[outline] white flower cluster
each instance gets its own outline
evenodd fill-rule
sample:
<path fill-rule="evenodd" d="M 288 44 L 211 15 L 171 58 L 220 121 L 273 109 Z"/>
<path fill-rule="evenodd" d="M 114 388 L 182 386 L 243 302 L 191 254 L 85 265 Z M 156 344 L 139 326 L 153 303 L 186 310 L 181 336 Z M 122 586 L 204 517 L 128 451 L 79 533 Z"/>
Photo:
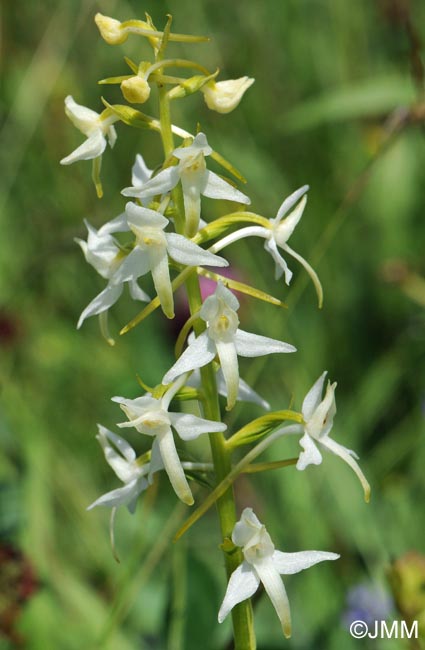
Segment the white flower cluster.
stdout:
<path fill-rule="evenodd" d="M 322 288 L 317 275 L 308 262 L 287 244 L 299 222 L 306 206 L 308 185 L 301 187 L 283 201 L 275 218 L 267 219 L 240 209 L 250 204 L 250 198 L 207 167 L 206 158 L 214 154 L 204 133 L 199 133 L 173 150 L 156 174 L 147 167 L 142 156 L 138 154 L 132 170 L 131 186 L 122 189 L 122 195 L 131 199 L 122 213 L 97 229 L 87 222 L 88 240 L 77 239 L 87 262 L 107 281 L 107 285 L 81 313 L 77 328 L 90 316 L 98 315 L 105 319 L 108 311 L 121 295 L 126 283 L 133 299 L 147 303 L 152 299 L 139 285 L 139 279 L 150 274 L 160 307 L 168 318 L 174 318 L 174 298 L 170 267 L 183 271 L 189 267 L 228 267 L 228 261 L 217 253 L 244 237 L 260 237 L 274 262 L 276 279 L 283 275 L 288 286 L 293 275 L 282 253 L 295 258 L 309 273 L 322 305 Z M 127 417 L 118 427 L 135 429 L 139 434 L 153 438 L 150 450 L 140 457 L 126 440 L 98 424 L 98 438 L 107 462 L 124 485 L 99 497 L 88 507 L 111 506 L 113 517 L 118 507 L 123 506 L 134 512 L 138 498 L 152 483 L 156 473 L 164 470 L 177 497 L 189 507 L 195 500 L 188 480 L 191 473 L 215 471 L 214 465 L 186 461 L 175 443 L 193 441 L 203 434 L 222 435 L 227 428 L 225 423 L 169 409 L 180 391 L 199 386 L 204 367 L 213 364 L 218 392 L 226 398 L 229 411 L 238 400 L 249 401 L 269 410 L 269 404 L 240 378 L 238 358 L 296 352 L 294 345 L 240 329 L 238 312 L 240 304 L 233 292 L 219 281 L 213 294 L 208 296 L 191 317 L 184 332 L 188 339 L 187 346 L 164 376 L 160 385 L 137 398 L 113 397 Z M 296 573 L 324 560 L 336 560 L 339 555 L 318 551 L 283 553 L 276 550 L 268 532 L 250 508 L 246 508 L 233 530 L 232 543 L 241 549 L 243 561 L 231 575 L 218 618 L 221 623 L 234 606 L 251 597 L 262 583 L 278 615 L 285 635 L 290 636 L 290 609 L 281 575 Z M 310 464 L 319 465 L 322 461 L 321 449 L 326 449 L 344 460 L 358 476 L 368 500 L 370 488 L 356 460 L 356 454 L 330 438 L 335 412 L 335 383 L 328 383 L 323 397 L 326 372 L 319 377 L 307 394 L 295 424 L 283 426 L 272 435 L 299 434 L 301 450 L 296 467 L 302 472 Z M 99 179 L 101 158 L 108 142 L 112 148 L 117 140 L 113 123 L 120 119 L 111 106 L 99 114 L 78 104 L 69 95 L 65 101 L 65 113 L 86 137 L 85 142 L 60 162 L 65 165 L 81 160 L 94 160 L 94 177 Z M 183 96 L 193 88 L 202 92 L 208 107 L 221 113 L 232 112 L 254 80 L 249 78 L 216 82 L 215 74 L 194 77 L 176 88 L 175 97 Z M 147 36 L 155 49 L 163 33 L 155 31 L 151 20 L 120 22 L 97 13 L 96 22 L 103 37 L 110 44 L 123 43 L 131 32 Z M 225 234 L 201 219 L 201 197 L 236 202 L 240 211 L 229 215 L 230 228 L 244 220 L 255 224 Z M 150 94 L 150 75 L 159 74 L 168 61 L 161 60 L 152 65 L 143 63 L 129 77 L 119 78 L 125 98 L 131 102 L 145 102 Z M 177 209 L 176 187 L 184 203 L 185 234 L 172 222 Z M 199 245 L 219 236 L 223 236 L 207 249 Z M 175 40 L 191 39 L 182 35 L 174 35 Z"/>

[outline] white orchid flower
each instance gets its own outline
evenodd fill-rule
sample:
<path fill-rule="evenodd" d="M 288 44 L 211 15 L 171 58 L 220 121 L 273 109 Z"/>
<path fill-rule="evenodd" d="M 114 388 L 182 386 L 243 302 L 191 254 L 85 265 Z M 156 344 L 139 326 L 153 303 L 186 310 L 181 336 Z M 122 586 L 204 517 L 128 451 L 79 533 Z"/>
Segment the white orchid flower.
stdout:
<path fill-rule="evenodd" d="M 310 186 L 306 185 L 297 190 L 284 200 L 279 209 L 276 217 L 268 220 L 267 226 L 250 226 L 239 230 L 223 238 L 211 247 L 211 251 L 216 252 L 220 251 L 229 245 L 243 238 L 252 236 L 264 238 L 266 241 L 264 246 L 266 251 L 271 255 L 276 264 L 275 276 L 278 280 L 284 273 L 286 285 L 289 285 L 293 275 L 286 262 L 280 253 L 279 248 L 293 257 L 304 266 L 314 285 L 318 297 L 319 307 L 323 303 L 323 292 L 319 278 L 314 270 L 307 261 L 290 247 L 287 243 L 302 216 L 307 200 L 306 194 Z"/>
<path fill-rule="evenodd" d="M 223 114 L 233 111 L 239 104 L 246 90 L 254 83 L 255 79 L 245 76 L 237 79 L 227 80 L 216 82 L 212 80 L 206 84 L 201 89 L 206 103 L 209 109 L 216 111 Z"/>
<path fill-rule="evenodd" d="M 270 410 L 270 404 L 253 389 L 241 378 L 239 378 L 239 386 L 236 401 L 241 401 L 253 403 L 261 407 L 266 410 Z M 223 372 L 221 368 L 219 368 L 216 374 L 216 380 L 218 393 L 227 398 L 227 388 Z M 196 369 L 187 382 L 187 386 L 199 387 L 201 384 L 201 379 L 200 370 Z M 195 340 L 195 337 L 191 335 L 188 341 Z"/>
<path fill-rule="evenodd" d="M 63 165 L 68 165 L 80 160 L 88 160 L 98 158 L 102 155 L 106 147 L 108 139 L 111 149 L 114 145 L 117 137 L 113 123 L 119 119 L 117 116 L 111 115 L 105 111 L 101 114 L 78 104 L 74 100 L 72 96 L 65 97 L 65 113 L 75 126 L 87 137 L 86 141 L 69 155 L 59 162 Z"/>
<path fill-rule="evenodd" d="M 311 464 L 318 465 L 322 463 L 321 447 L 329 451 L 343 459 L 356 474 L 363 488 L 366 502 L 370 497 L 370 486 L 357 462 L 358 458 L 356 453 L 333 440 L 329 435 L 333 425 L 333 420 L 336 412 L 335 391 L 337 384 L 328 382 L 325 394 L 322 400 L 322 393 L 327 372 L 325 371 L 314 384 L 305 397 L 302 407 L 302 413 L 305 425 L 292 425 L 282 428 L 281 433 L 303 433 L 300 444 L 303 449 L 300 455 L 296 466 L 298 470 L 303 470 Z"/>
<path fill-rule="evenodd" d="M 238 356 L 249 357 L 261 356 L 273 353 L 284 353 L 295 352 L 296 348 L 289 344 L 266 337 L 246 332 L 238 328 L 239 322 L 237 311 L 240 303 L 231 291 L 219 283 L 215 292 L 205 300 L 200 311 L 200 316 L 207 324 L 207 330 L 191 341 L 181 356 L 163 378 L 162 383 L 166 385 L 180 375 L 194 369 L 203 367 L 209 363 L 218 355 L 225 382 L 227 394 L 227 409 L 232 409 L 238 397 L 239 385 L 239 379 Z"/>
<path fill-rule="evenodd" d="M 295 574 L 316 564 L 323 561 L 339 559 L 339 555 L 331 552 L 313 551 L 305 551 L 293 553 L 286 553 L 276 550 L 274 545 L 265 527 L 258 519 L 251 508 L 245 508 L 240 519 L 235 525 L 232 536 L 233 543 L 242 548 L 244 559 L 242 563 L 231 575 L 225 596 L 218 615 L 218 619 L 220 623 L 224 620 L 234 606 L 251 597 L 257 590 L 261 582 L 275 609 L 281 623 L 284 635 L 289 638 L 291 634 L 291 620 L 289 603 L 285 588 L 280 576 Z"/>
<path fill-rule="evenodd" d="M 244 204 L 250 204 L 250 199 L 219 176 L 206 168 L 205 157 L 211 154 L 212 150 L 207 141 L 205 134 L 199 133 L 194 139 L 190 146 L 174 149 L 173 154 L 179 161 L 178 165 L 168 167 L 160 172 L 145 184 L 143 188 L 132 186 L 121 191 L 124 196 L 135 197 L 143 199 L 149 196 L 165 194 L 171 190 L 181 181 L 183 191 L 186 222 L 188 236 L 194 236 L 198 230 L 200 215 L 200 196 L 202 195 L 210 198 L 234 201 Z"/>
<path fill-rule="evenodd" d="M 165 393 L 161 399 L 154 398 L 151 393 L 147 393 L 143 396 L 132 400 L 114 396 L 113 401 L 118 402 L 128 418 L 129 422 L 119 423 L 119 427 L 135 427 L 140 433 L 154 437 L 154 441 L 152 447 L 151 464 L 154 468 L 162 464 L 177 495 L 186 505 L 192 505 L 194 501 L 193 496 L 184 473 L 184 468 L 179 458 L 173 437 L 172 428 L 176 431 L 180 438 L 185 441 L 193 440 L 205 433 L 224 432 L 227 426 L 223 423 L 207 420 L 190 414 L 169 412 L 168 408 L 173 397 L 183 384 L 186 376 L 173 384 Z"/>
<path fill-rule="evenodd" d="M 87 262 L 93 266 L 102 277 L 109 280 L 107 287 L 91 301 L 83 311 L 76 327 L 80 328 L 86 318 L 106 312 L 118 300 L 122 293 L 124 282 L 128 282 L 130 293 L 133 299 L 146 302 L 151 299 L 138 285 L 135 278 L 129 278 L 123 281 L 117 277 L 117 273 L 127 257 L 110 233 L 125 229 L 125 214 L 120 216 L 104 225 L 101 229 L 97 230 L 85 221 L 88 232 L 87 241 L 79 239 L 74 240 L 81 246 Z"/>
<path fill-rule="evenodd" d="M 112 468 L 117 476 L 122 482 L 124 486 L 104 494 L 91 504 L 87 509 L 88 510 L 98 506 L 117 507 L 125 505 L 132 514 L 135 510 L 137 499 L 141 492 L 147 489 L 152 482 L 152 477 L 155 472 L 163 468 L 163 465 L 158 461 L 155 467 L 152 462 L 143 464 L 138 463 L 135 450 L 122 438 L 99 424 L 97 438 L 104 452 L 106 461 Z"/>
<path fill-rule="evenodd" d="M 152 273 L 153 280 L 163 311 L 169 319 L 174 317 L 174 307 L 173 294 L 169 271 L 168 255 L 176 262 L 190 266 L 206 265 L 223 267 L 229 265 L 226 260 L 203 249 L 182 235 L 163 232 L 170 221 L 156 211 L 136 205 L 130 201 L 126 206 L 126 217 L 128 226 L 136 236 L 136 245 L 121 266 L 115 278 L 121 282 L 133 280 L 149 272 Z"/>

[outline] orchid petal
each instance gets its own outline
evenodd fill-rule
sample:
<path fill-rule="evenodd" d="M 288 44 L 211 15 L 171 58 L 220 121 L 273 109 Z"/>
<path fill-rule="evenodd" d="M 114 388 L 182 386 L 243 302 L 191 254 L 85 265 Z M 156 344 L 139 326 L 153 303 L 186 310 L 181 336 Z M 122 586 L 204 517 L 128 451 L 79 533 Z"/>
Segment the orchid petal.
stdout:
<path fill-rule="evenodd" d="M 228 427 L 223 423 L 209 420 L 198 417 L 191 414 L 183 413 L 169 413 L 169 415 L 172 425 L 183 440 L 187 441 L 196 439 L 201 435 L 205 433 L 224 432 Z"/>
<path fill-rule="evenodd" d="M 243 331 L 244 330 L 237 329 L 234 339 L 235 341 L 237 354 L 246 357 L 251 357 L 267 355 L 273 353 L 288 353 L 295 352 L 296 348 L 290 344 L 266 337 Z"/>
<path fill-rule="evenodd" d="M 292 575 L 308 568 L 320 562 L 330 560 L 335 560 L 340 557 L 338 554 L 320 551 L 305 551 L 293 553 L 286 553 L 276 550 L 272 554 L 272 562 L 279 574 L 286 575 Z"/>
<path fill-rule="evenodd" d="M 173 291 L 170 278 L 169 269 L 169 264 L 166 249 L 158 247 L 154 247 L 146 252 L 148 252 L 150 267 L 155 288 L 163 311 L 167 318 L 174 318 L 174 308 Z"/>
<path fill-rule="evenodd" d="M 282 247 L 285 251 L 301 263 L 309 275 L 314 285 L 319 303 L 319 307 L 321 307 L 323 302 L 323 289 L 321 283 L 317 274 L 311 266 L 305 259 L 286 244 L 283 244 Z"/>
<path fill-rule="evenodd" d="M 122 284 L 116 285 L 107 284 L 109 285 L 91 301 L 81 314 L 76 328 L 79 329 L 83 323 L 88 317 L 99 314 L 109 309 L 117 301 L 121 294 L 123 289 Z"/>
<path fill-rule="evenodd" d="M 305 185 L 298 189 L 285 199 L 282 203 L 278 211 L 276 218 L 271 220 L 276 223 L 279 223 L 284 216 L 297 202 L 309 189 L 309 185 Z"/>
<path fill-rule="evenodd" d="M 107 130 L 106 134 L 107 136 L 108 142 L 110 147 L 113 148 L 115 144 L 117 139 L 117 135 L 115 127 L 112 124 Z"/>
<path fill-rule="evenodd" d="M 271 558 L 265 558 L 254 564 L 254 568 L 264 586 L 265 590 L 271 601 L 281 623 L 285 637 L 289 638 L 291 634 L 291 619 L 289 602 L 284 585 L 278 571 L 275 567 Z"/>
<path fill-rule="evenodd" d="M 318 465 L 322 463 L 322 457 L 320 452 L 312 438 L 306 433 L 300 440 L 300 444 L 304 451 L 300 453 L 300 455 L 296 467 L 299 470 L 304 470 L 307 466 L 311 464 Z"/>
<path fill-rule="evenodd" d="M 68 165 L 81 160 L 88 160 L 96 158 L 102 155 L 106 147 L 107 142 L 101 130 L 102 129 L 97 129 L 76 149 L 66 157 L 61 160 L 59 164 Z"/>
<path fill-rule="evenodd" d="M 169 427 L 165 432 L 158 434 L 156 438 L 164 465 L 164 468 L 168 476 L 174 491 L 181 500 L 188 505 L 192 505 L 194 501 L 191 491 L 186 479 L 175 445 L 171 429 Z"/>
<path fill-rule="evenodd" d="M 113 284 L 120 284 L 135 280 L 139 277 L 146 274 L 150 271 L 150 263 L 147 253 L 136 246 L 123 260 L 121 264 L 113 276 Z"/>
<path fill-rule="evenodd" d="M 219 282 L 214 293 L 206 298 L 201 308 L 200 313 L 201 318 L 207 322 L 210 321 L 216 317 L 222 306 L 220 303 L 221 300 L 227 308 L 233 311 L 237 311 L 240 306 L 239 302 L 235 295 L 226 287 L 220 282 Z"/>
<path fill-rule="evenodd" d="M 233 607 L 252 596 L 256 591 L 260 583 L 259 578 L 249 563 L 245 561 L 231 574 L 224 599 L 219 611 L 218 618 L 219 623 L 223 622 Z"/>
<path fill-rule="evenodd" d="M 165 194 L 176 186 L 180 179 L 178 168 L 176 165 L 165 169 L 160 172 L 141 187 L 129 187 L 124 189 L 121 193 L 125 196 L 143 198 Z"/>
<path fill-rule="evenodd" d="M 181 172 L 180 177 L 182 186 L 184 203 L 186 226 L 186 230 L 190 237 L 198 233 L 201 208 L 201 202 L 200 198 L 203 178 L 205 171 L 199 171 L 197 172 Z"/>
<path fill-rule="evenodd" d="M 232 291 L 223 284 L 220 281 L 217 286 L 215 294 L 219 299 L 223 300 L 226 305 L 231 309 L 235 311 L 239 310 L 240 304 L 237 298 Z"/>
<path fill-rule="evenodd" d="M 336 411 L 335 394 L 336 382 L 331 385 L 329 381 L 327 387 L 324 397 L 306 423 L 305 428 L 306 432 L 314 438 L 319 441 L 329 433 L 333 425 L 333 421 Z"/>
<path fill-rule="evenodd" d="M 275 279 L 278 280 L 284 273 L 286 285 L 289 285 L 291 281 L 293 274 L 289 268 L 285 259 L 281 255 L 278 249 L 275 239 L 271 237 L 265 242 L 264 246 L 265 250 L 271 255 L 275 263 Z"/>
<path fill-rule="evenodd" d="M 324 371 L 320 377 L 316 381 L 312 387 L 308 392 L 305 397 L 302 406 L 302 414 L 305 421 L 309 420 L 313 414 L 320 403 L 323 390 L 324 382 L 328 371 Z"/>
<path fill-rule="evenodd" d="M 109 221 L 102 226 L 98 231 L 98 235 L 102 235 L 111 234 L 117 232 L 126 232 L 130 230 L 130 228 L 127 221 L 127 217 L 125 211 L 115 218 Z"/>
<path fill-rule="evenodd" d="M 239 520 L 235 525 L 232 534 L 232 540 L 235 545 L 242 547 L 249 543 L 253 536 L 262 530 L 263 526 L 251 507 L 246 507 L 243 511 Z"/>
<path fill-rule="evenodd" d="M 134 399 L 129 399 L 119 396 L 115 396 L 111 398 L 111 401 L 120 404 L 122 409 L 126 408 L 137 413 L 143 414 L 144 411 L 149 410 L 154 410 L 158 405 L 158 400 L 152 397 L 151 393 L 147 393 L 141 396 Z"/>
<path fill-rule="evenodd" d="M 208 336 L 207 332 L 203 332 L 200 336 L 194 339 L 189 345 L 177 361 L 165 375 L 162 381 L 163 384 L 168 384 L 180 375 L 191 370 L 205 366 L 213 360 L 216 354 L 215 345 Z"/>
<path fill-rule="evenodd" d="M 158 438 L 156 436 L 152 444 L 151 453 L 151 457 L 149 466 L 150 470 L 148 476 L 149 485 L 153 482 L 153 474 L 158 471 L 164 469 L 164 465 L 160 450 Z"/>
<path fill-rule="evenodd" d="M 293 233 L 302 216 L 307 201 L 307 197 L 305 195 L 302 199 L 290 214 L 284 219 L 277 224 L 274 230 L 275 235 L 277 243 L 281 245 L 289 239 Z"/>
<path fill-rule="evenodd" d="M 113 443 L 127 461 L 130 462 L 134 461 L 136 458 L 136 453 L 129 443 L 124 439 L 113 432 L 107 429 L 101 425 L 98 425 L 98 429 L 99 433 L 97 437 L 103 448 L 105 448 L 106 440 L 108 440 Z"/>
<path fill-rule="evenodd" d="M 132 168 L 132 184 L 134 188 L 140 188 L 152 177 L 153 170 L 149 169 L 146 164 L 142 155 L 140 154 L 136 154 L 135 162 Z"/>
<path fill-rule="evenodd" d="M 130 280 L 128 284 L 131 297 L 135 300 L 138 300 L 144 302 L 149 302 L 151 299 L 148 294 L 141 289 L 137 283 L 138 282 L 134 279 Z"/>
<path fill-rule="evenodd" d="M 136 476 L 143 473 L 141 472 L 135 472 L 135 467 L 127 460 L 117 452 L 114 448 L 107 444 L 105 445 L 100 438 L 106 461 L 110 466 L 121 481 L 126 484 Z"/>
<path fill-rule="evenodd" d="M 72 96 L 68 95 L 65 99 L 65 112 L 67 116 L 76 128 L 86 135 L 90 135 L 94 128 L 99 128 L 99 114 L 91 109 L 76 103 Z"/>
<path fill-rule="evenodd" d="M 212 266 L 223 267 L 228 266 L 228 261 L 217 255 L 215 255 L 197 245 L 190 240 L 183 236 L 175 233 L 167 233 L 166 235 L 168 253 L 172 259 L 182 264 L 189 266 Z"/>
<path fill-rule="evenodd" d="M 200 131 L 195 137 L 191 145 L 184 147 L 179 147 L 173 151 L 173 155 L 180 160 L 184 161 L 192 157 L 197 157 L 201 152 L 204 156 L 208 156 L 212 153 L 212 149 L 209 145 L 205 134 Z"/>
<path fill-rule="evenodd" d="M 139 495 L 143 491 L 148 487 L 148 482 L 145 477 L 140 477 L 133 480 L 120 488 L 111 491 L 104 494 L 87 507 L 88 511 L 98 506 L 117 507 L 123 505 L 129 506 Z"/>
<path fill-rule="evenodd" d="M 168 225 L 169 220 L 157 211 L 144 207 L 140 206 L 133 202 L 127 202 L 125 208 L 128 222 L 130 227 L 133 225 L 137 228 L 143 229 L 145 227 L 154 228 L 158 228 L 158 230 L 163 230 Z"/>
<path fill-rule="evenodd" d="M 244 204 L 250 204 L 251 202 L 248 196 L 247 196 L 235 188 L 216 174 L 207 169 L 204 175 L 204 186 L 201 192 L 204 196 L 209 198 L 233 201 Z"/>
<path fill-rule="evenodd" d="M 115 239 L 109 234 L 100 232 L 93 228 L 89 222 L 85 219 L 85 224 L 88 231 L 87 241 L 76 238 L 75 240 L 80 246 L 87 262 L 93 266 L 102 277 L 109 279 L 113 273 L 119 251 L 118 245 Z"/>
<path fill-rule="evenodd" d="M 324 446 L 347 463 L 356 474 L 363 488 L 366 503 L 370 500 L 370 496 L 371 488 L 366 478 L 355 459 L 357 456 L 354 452 L 336 442 L 328 437 L 326 437 L 320 440 L 321 444 Z"/>
<path fill-rule="evenodd" d="M 235 343 L 233 340 L 229 341 L 216 340 L 216 345 L 217 351 L 227 390 L 227 411 L 233 408 L 236 402 L 239 388 L 239 371 L 237 353 Z"/>

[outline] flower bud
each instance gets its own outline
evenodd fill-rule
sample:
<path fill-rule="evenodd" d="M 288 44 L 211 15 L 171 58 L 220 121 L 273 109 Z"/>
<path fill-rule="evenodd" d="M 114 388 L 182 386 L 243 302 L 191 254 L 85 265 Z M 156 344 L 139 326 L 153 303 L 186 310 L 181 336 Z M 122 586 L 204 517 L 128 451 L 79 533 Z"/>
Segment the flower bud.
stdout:
<path fill-rule="evenodd" d="M 229 113 L 237 107 L 247 89 L 254 83 L 255 79 L 245 76 L 235 80 L 229 80 L 218 82 L 212 81 L 201 88 L 204 95 L 205 101 L 209 109 L 214 110 L 222 114 Z"/>
<path fill-rule="evenodd" d="M 103 39 L 110 45 L 115 45 L 124 43 L 127 39 L 128 35 L 127 31 L 122 29 L 120 21 L 101 14 L 100 12 L 95 15 L 95 22 Z"/>
<path fill-rule="evenodd" d="M 120 86 L 124 97 L 130 103 L 145 103 L 148 99 L 150 95 L 151 90 L 149 85 L 146 80 L 139 76 L 135 76 L 123 81 Z"/>

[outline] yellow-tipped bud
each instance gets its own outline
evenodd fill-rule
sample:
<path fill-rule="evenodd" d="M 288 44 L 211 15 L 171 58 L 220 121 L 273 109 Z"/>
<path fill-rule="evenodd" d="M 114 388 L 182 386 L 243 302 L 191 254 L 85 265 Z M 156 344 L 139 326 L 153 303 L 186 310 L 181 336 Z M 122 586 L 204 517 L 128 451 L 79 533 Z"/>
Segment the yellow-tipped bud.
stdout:
<path fill-rule="evenodd" d="M 109 44 L 112 45 L 122 44 L 127 40 L 128 36 L 127 30 L 122 29 L 121 22 L 110 17 L 97 13 L 95 16 L 95 22 L 103 39 Z"/>
<path fill-rule="evenodd" d="M 130 103 L 145 103 L 148 99 L 150 95 L 151 90 L 149 85 L 146 80 L 139 76 L 135 76 L 123 81 L 120 86 L 124 97 Z"/>
<path fill-rule="evenodd" d="M 228 113 L 235 109 L 238 105 L 247 89 L 254 83 L 254 79 L 246 76 L 241 78 L 233 80 L 229 80 L 218 82 L 212 81 L 201 88 L 208 108 L 223 114 Z"/>

